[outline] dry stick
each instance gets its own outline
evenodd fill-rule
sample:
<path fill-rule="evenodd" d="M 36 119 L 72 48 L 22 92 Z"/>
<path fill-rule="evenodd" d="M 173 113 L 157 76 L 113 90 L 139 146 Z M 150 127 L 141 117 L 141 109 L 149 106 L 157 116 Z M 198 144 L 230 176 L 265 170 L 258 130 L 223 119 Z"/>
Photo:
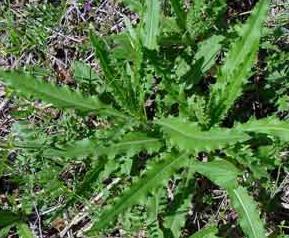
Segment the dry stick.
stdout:
<path fill-rule="evenodd" d="M 52 58 L 53 63 L 56 62 L 59 64 L 60 64 L 65 68 L 67 68 L 67 66 L 64 62 L 52 55 L 48 53 L 47 55 Z"/>
<path fill-rule="evenodd" d="M 83 61 L 88 62 L 93 56 L 94 58 L 94 53 L 92 53 Z"/>
<path fill-rule="evenodd" d="M 19 58 L 14 60 L 10 68 L 11 69 L 15 69 L 20 61 L 25 57 L 25 53 L 23 53 Z"/>
<path fill-rule="evenodd" d="M 37 217 L 38 226 L 39 234 L 39 238 L 43 238 L 42 232 L 41 221 L 41 216 L 40 216 L 36 205 L 34 202 L 34 207 Z"/>
<path fill-rule="evenodd" d="M 223 198 L 218 207 L 216 214 L 214 216 L 215 219 L 217 219 L 220 213 L 221 207 L 224 205 L 227 198 L 226 195 L 222 195 Z"/>
<path fill-rule="evenodd" d="M 106 5 L 108 1 L 106 0 L 104 1 L 103 2 L 100 6 L 99 6 L 95 12 L 96 15 L 99 11 L 100 11 L 102 10 L 100 9 Z"/>
<path fill-rule="evenodd" d="M 68 39 L 69 40 L 71 40 L 77 43 L 82 43 L 85 38 L 84 37 L 80 39 L 78 39 L 74 37 L 67 35 L 65 35 L 58 31 L 54 30 L 50 28 L 45 27 L 45 29 L 49 31 L 54 33 L 55 34 Z"/>
<path fill-rule="evenodd" d="M 72 2 L 73 6 L 76 11 L 78 16 L 81 16 L 79 17 L 83 20 L 82 21 L 86 22 L 86 20 L 83 16 L 83 15 L 79 9 L 77 5 L 77 0 L 73 0 Z"/>
<path fill-rule="evenodd" d="M 29 65 L 32 60 L 32 58 L 33 58 L 31 53 L 29 53 L 25 63 L 27 65 Z"/>
<path fill-rule="evenodd" d="M 89 212 L 87 212 L 89 209 L 88 205 L 83 208 L 83 212 L 81 212 L 74 217 L 71 221 L 60 233 L 60 237 L 64 237 L 69 230 L 72 226 L 77 224 L 82 220 L 89 216 Z M 94 197 L 90 199 L 90 203 L 95 203 L 101 199 L 103 197 L 104 193 L 105 192 L 101 192 Z M 107 187 L 107 190 L 109 190 L 116 184 L 120 181 L 120 178 L 117 178 L 111 182 Z M 88 230 L 89 228 L 88 226 L 85 230 L 84 228 L 83 231 Z"/>
<path fill-rule="evenodd" d="M 57 205 L 53 207 L 52 207 L 47 210 L 40 213 L 41 215 L 42 216 L 52 212 L 56 210 L 62 206 L 62 204 L 58 205 Z"/>
<path fill-rule="evenodd" d="M 289 173 L 287 173 L 285 177 L 281 183 L 274 192 L 271 197 L 272 198 L 279 192 L 280 192 L 285 185 L 289 182 Z"/>

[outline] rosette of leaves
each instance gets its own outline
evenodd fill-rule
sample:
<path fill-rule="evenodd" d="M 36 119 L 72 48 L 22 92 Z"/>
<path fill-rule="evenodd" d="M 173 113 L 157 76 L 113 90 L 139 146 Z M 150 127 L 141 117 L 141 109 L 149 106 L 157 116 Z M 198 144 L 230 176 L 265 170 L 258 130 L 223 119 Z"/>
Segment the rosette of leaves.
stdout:
<path fill-rule="evenodd" d="M 266 238 L 265 226 L 257 204 L 244 186 L 239 178 L 245 168 L 252 169 L 252 165 L 243 160 L 231 158 L 237 153 L 235 148 L 247 145 L 261 136 L 272 142 L 278 140 L 284 143 L 288 142 L 289 124 L 274 117 L 257 120 L 252 118 L 249 122 L 227 128 L 221 127 L 222 122 L 242 92 L 243 87 L 252 74 L 251 70 L 255 63 L 262 32 L 262 28 L 269 6 L 269 0 L 261 0 L 255 7 L 247 21 L 239 28 L 238 38 L 233 41 L 225 54 L 225 59 L 221 66 L 216 65 L 216 56 L 221 49 L 223 36 L 214 36 L 192 47 L 196 39 L 190 39 L 194 34 L 186 38 L 187 24 L 188 14 L 182 7 L 181 1 L 171 0 L 173 14 L 168 16 L 162 12 L 159 0 L 124 1 L 132 9 L 138 11 L 141 21 L 137 26 L 133 26 L 126 20 L 126 30 L 118 35 L 101 38 L 91 30 L 90 39 L 102 70 L 96 80 L 102 80 L 106 90 L 95 95 L 86 96 L 79 90 L 75 90 L 38 79 L 24 73 L 0 71 L 0 80 L 20 95 L 30 99 L 37 98 L 62 110 L 74 110 L 80 118 L 93 114 L 105 121 L 107 126 L 101 128 L 88 138 L 64 144 L 44 144 L 40 155 L 42 158 L 63 160 L 89 157 L 91 162 L 81 182 L 77 184 L 72 193 L 82 201 L 90 198 L 95 191 L 93 187 L 104 188 L 103 181 L 117 176 L 124 181 L 119 187 L 108 195 L 104 195 L 105 202 L 100 205 L 90 206 L 92 225 L 87 235 L 96 236 L 109 231 L 109 227 L 117 225 L 121 227 L 124 220 L 132 215 L 132 208 L 139 204 L 147 213 L 149 224 L 144 224 L 148 229 L 149 237 L 160 237 L 169 234 L 173 237 L 180 237 L 184 228 L 191 199 L 190 189 L 196 175 L 201 174 L 226 191 L 230 199 L 230 204 L 238 213 L 239 224 L 247 238 Z M 210 86 L 207 94 L 200 94 L 189 73 L 199 71 L 198 81 L 202 81 L 211 68 L 217 68 L 216 83 Z M 172 45 L 170 49 L 163 42 L 164 23 L 168 18 L 176 23 L 173 32 L 183 32 L 184 38 Z M 173 208 L 159 203 L 166 195 L 162 192 L 166 187 L 169 180 L 175 177 L 180 178 L 176 195 L 181 201 L 173 201 Z M 218 229 L 208 227 L 191 237 L 218 237 Z M 199 161 L 196 156 L 202 151 L 210 154 L 209 161 Z M 170 104 L 161 102 L 169 98 L 175 102 Z M 221 150 L 223 155 L 221 160 L 218 155 Z M 68 205 L 74 202 L 75 198 L 69 200 Z M 103 133 L 102 138 L 96 134 Z M 198 4 L 206 4 L 204 0 Z M 207 6 L 200 6 L 203 10 Z"/>

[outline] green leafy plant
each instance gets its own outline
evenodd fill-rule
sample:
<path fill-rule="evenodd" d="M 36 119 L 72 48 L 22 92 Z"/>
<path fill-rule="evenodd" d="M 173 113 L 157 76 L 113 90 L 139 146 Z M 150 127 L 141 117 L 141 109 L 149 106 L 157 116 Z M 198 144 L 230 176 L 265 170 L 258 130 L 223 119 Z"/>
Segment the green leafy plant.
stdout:
<path fill-rule="evenodd" d="M 18 72 L 0 71 L 0 78 L 3 83 L 28 99 L 40 99 L 49 106 L 74 112 L 78 117 L 86 119 L 95 114 L 101 121 L 100 126 L 88 136 L 80 136 L 71 140 L 64 140 L 62 135 L 55 136 L 47 135 L 48 139 L 43 142 L 35 140 L 30 148 L 26 148 L 16 141 L 8 142 L 1 149 L 21 148 L 24 154 L 35 152 L 38 157 L 62 164 L 78 159 L 87 164 L 87 169 L 81 181 L 66 196 L 66 207 L 78 200 L 88 200 L 96 191 L 92 188 L 105 189 L 104 181 L 116 177 L 120 178 L 123 182 L 111 192 L 112 196 L 104 195 L 104 203 L 95 207 L 91 204 L 90 215 L 93 225 L 87 232 L 87 236 L 96 236 L 109 231 L 109 227 L 116 225 L 125 226 L 123 220 L 129 219 L 134 207 L 140 206 L 151 222 L 148 227 L 158 234 L 169 234 L 173 237 L 180 237 L 192 197 L 188 191 L 197 176 L 204 176 L 226 191 L 232 207 L 237 211 L 239 224 L 247 238 L 266 238 L 265 226 L 257 203 L 245 187 L 246 183 L 241 177 L 245 170 L 254 173 L 254 165 L 236 158 L 244 156 L 239 148 L 252 145 L 252 157 L 259 161 L 256 147 L 279 142 L 285 145 L 289 139 L 288 135 L 289 125 L 275 116 L 257 120 L 253 118 L 244 123 L 236 123 L 230 128 L 223 125 L 224 120 L 240 96 L 250 76 L 256 60 L 262 34 L 262 26 L 265 20 L 269 5 L 269 0 L 261 0 L 255 7 L 247 21 L 238 28 L 237 35 L 230 43 L 220 66 L 216 64 L 216 56 L 223 46 L 223 40 L 227 38 L 220 34 L 210 35 L 203 18 L 215 8 L 215 14 L 208 16 L 211 24 L 215 24 L 223 12 L 226 5 L 223 1 L 198 1 L 188 12 L 183 9 L 181 1 L 171 0 L 173 14 L 167 15 L 161 11 L 160 2 L 156 0 L 148 0 L 135 3 L 135 1 L 123 1 L 140 14 L 141 22 L 133 27 L 127 19 L 126 30 L 119 34 L 101 38 L 90 29 L 90 40 L 101 68 L 100 75 L 86 73 L 93 70 L 79 63 L 74 66 L 75 74 L 82 81 L 90 75 L 94 75 L 88 79 L 103 86 L 103 90 L 94 91 L 97 95 L 86 95 L 78 89 L 72 89 L 39 79 L 35 79 L 30 75 Z M 169 180 L 179 178 L 179 182 L 173 207 L 160 205 Z M 214 227 L 207 227 L 190 237 L 219 237 L 218 229 Z M 216 73 L 216 83 L 209 85 L 206 92 L 200 92 L 199 83 L 205 81 L 210 70 Z M 199 157 L 199 153 L 208 153 L 208 162 Z M 26 234 L 27 229 L 21 225 L 19 231 Z M 145 156 L 148 160 L 140 162 L 141 156 Z M 166 21 L 172 23 L 171 30 Z M 193 24 L 197 24 L 197 30 L 193 29 Z M 83 79 L 79 75 L 83 69 Z M 259 144 L 254 144 L 254 140 L 259 140 Z M 205 11 L 206 15 L 199 15 Z M 122 221 L 118 220 L 121 215 Z"/>

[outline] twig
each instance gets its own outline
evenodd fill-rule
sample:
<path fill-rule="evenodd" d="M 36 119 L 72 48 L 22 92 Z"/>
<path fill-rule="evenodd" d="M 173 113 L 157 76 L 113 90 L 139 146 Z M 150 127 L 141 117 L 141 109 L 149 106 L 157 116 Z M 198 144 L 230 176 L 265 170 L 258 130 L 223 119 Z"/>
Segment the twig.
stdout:
<path fill-rule="evenodd" d="M 77 43 L 82 43 L 83 39 L 78 39 L 71 36 L 65 35 L 58 31 L 45 27 L 45 29 L 54 33 L 55 33 L 55 34 L 68 39 L 73 41 Z"/>
<path fill-rule="evenodd" d="M 39 234 L 39 238 L 43 238 L 42 231 L 41 220 L 41 216 L 40 216 L 36 205 L 34 202 L 34 207 L 37 217 L 38 226 Z"/>
<path fill-rule="evenodd" d="M 95 14 L 96 14 L 100 11 L 101 11 L 105 4 L 106 5 L 107 4 L 107 0 L 103 1 L 103 3 L 96 9 Z M 105 11 L 105 13 L 106 13 L 106 12 Z"/>
<path fill-rule="evenodd" d="M 271 199 L 278 193 L 282 190 L 282 189 L 289 181 L 289 173 L 287 173 L 287 174 L 283 180 L 280 184 L 276 189 L 272 195 L 271 194 Z M 277 183 L 276 184 L 277 186 Z"/>
<path fill-rule="evenodd" d="M 77 0 L 73 0 L 72 5 L 73 3 L 73 6 L 77 13 L 79 15 L 83 22 L 86 22 L 86 20 L 83 16 L 83 15 L 79 9 L 77 5 Z"/>
<path fill-rule="evenodd" d="M 40 213 L 42 216 L 52 212 L 56 210 L 62 206 L 61 204 L 53 207 L 52 207 L 49 209 Z"/>
<path fill-rule="evenodd" d="M 63 66 L 65 67 L 63 68 L 67 68 L 67 65 L 62 61 L 54 56 L 50 54 L 47 55 L 50 56 L 52 58 L 54 58 L 52 59 Z"/>

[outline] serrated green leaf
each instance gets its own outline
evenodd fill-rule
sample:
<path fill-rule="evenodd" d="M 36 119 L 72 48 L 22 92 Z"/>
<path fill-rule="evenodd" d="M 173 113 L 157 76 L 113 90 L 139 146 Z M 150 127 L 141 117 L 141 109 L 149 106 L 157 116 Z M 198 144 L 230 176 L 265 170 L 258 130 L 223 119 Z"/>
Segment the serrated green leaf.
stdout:
<path fill-rule="evenodd" d="M 289 122 L 287 121 L 282 121 L 275 117 L 268 117 L 268 118 L 257 120 L 251 120 L 246 123 L 238 125 L 237 128 L 241 129 L 240 130 L 248 132 L 261 133 L 265 134 L 279 138 L 284 141 L 287 142 L 289 141 Z"/>
<path fill-rule="evenodd" d="M 75 188 L 75 190 L 74 194 L 78 195 L 79 196 L 83 196 L 90 193 L 92 189 L 91 189 L 93 185 L 97 182 L 100 174 L 103 170 L 107 161 L 106 159 L 98 158 L 94 165 L 93 166 L 85 175 L 82 182 L 78 184 Z"/>
<path fill-rule="evenodd" d="M 237 186 L 237 178 L 239 174 L 240 176 L 240 171 L 231 163 L 225 160 L 215 160 L 211 162 L 210 162 L 204 163 L 196 160 L 192 162 L 194 170 L 199 173 L 210 179 L 212 181 L 218 185 L 227 189 L 230 188 L 236 188 Z"/>
<path fill-rule="evenodd" d="M 266 17 L 267 12 L 269 7 L 269 0 L 261 0 L 255 7 L 251 15 L 246 22 L 240 29 L 240 37 L 232 46 L 229 52 L 224 65 L 223 64 L 222 71 L 225 77 L 220 78 L 220 81 L 224 80 L 225 82 L 229 81 L 234 79 L 227 78 L 244 62 L 246 55 L 251 54 L 252 50 L 255 54 L 258 48 L 261 35 L 262 26 Z"/>
<path fill-rule="evenodd" d="M 260 238 L 266 237 L 263 225 L 256 207 L 254 200 L 250 197 L 245 189 L 237 185 L 237 176 L 239 175 L 239 171 L 230 163 L 226 161 L 222 160 L 216 160 L 216 161 L 205 163 L 194 161 L 194 167 L 196 171 L 203 175 L 207 177 L 213 182 L 222 187 L 225 188 L 231 198 L 233 207 L 237 210 L 239 217 L 240 225 L 245 233 L 250 238 Z"/>
<path fill-rule="evenodd" d="M 157 188 L 161 186 L 166 184 L 168 179 L 176 170 L 180 168 L 186 164 L 187 160 L 187 155 L 176 156 L 178 155 L 167 155 L 160 161 L 155 161 L 150 164 L 149 168 L 143 177 L 142 177 L 121 195 L 111 207 L 105 209 L 100 215 L 89 232 L 88 233 L 89 235 L 93 235 L 105 227 L 110 223 L 114 221 L 117 216 L 125 210 L 137 203 L 145 198 L 147 194 L 151 193 Z"/>
<path fill-rule="evenodd" d="M 221 46 L 221 42 L 226 38 L 224 36 L 220 35 L 214 35 L 212 36 L 206 40 L 201 42 L 198 46 L 198 50 L 194 57 L 195 60 L 197 61 L 202 60 L 202 66 L 201 70 L 203 74 L 204 73 L 208 71 L 215 63 L 217 54 L 220 50 L 222 45 Z"/>
<path fill-rule="evenodd" d="M 240 31 L 240 37 L 232 46 L 221 69 L 217 79 L 217 83 L 212 86 L 209 105 L 209 115 L 211 115 L 211 125 L 217 123 L 225 116 L 236 100 L 240 95 L 242 91 L 242 87 L 247 81 L 257 53 L 261 36 L 262 25 L 266 17 L 269 5 L 269 0 L 262 0 L 255 7 L 252 14 L 244 25 Z"/>
<path fill-rule="evenodd" d="M 159 138 L 150 137 L 143 133 L 135 132 L 130 132 L 123 136 L 120 142 L 114 143 L 108 146 L 104 146 L 95 141 L 87 139 L 75 142 L 71 145 L 69 145 L 61 149 L 62 150 L 51 149 L 44 151 L 44 156 L 50 156 L 75 157 L 86 156 L 91 155 L 95 155 L 99 156 L 106 155 L 111 158 L 115 157 L 118 154 L 122 154 L 124 153 L 130 156 L 132 156 L 142 151 L 146 151 L 149 153 L 151 153 L 159 150 L 162 144 Z"/>
<path fill-rule="evenodd" d="M 249 137 L 244 132 L 236 130 L 231 130 L 223 128 L 213 128 L 209 131 L 202 131 L 197 123 L 188 122 L 183 120 L 179 118 L 164 118 L 156 122 L 159 124 L 164 132 L 167 136 L 171 144 L 183 150 L 188 151 L 195 151 L 212 150 L 221 148 L 238 142 L 247 140 Z"/>
<path fill-rule="evenodd" d="M 51 83 L 41 80 L 35 79 L 31 76 L 23 73 L 14 72 L 10 72 L 0 71 L 0 78 L 6 85 L 11 87 L 15 90 L 22 95 L 27 96 L 32 96 L 40 99 L 46 102 L 51 103 L 55 106 L 61 108 L 72 108 L 78 110 L 82 112 L 94 112 L 102 111 L 105 113 L 114 115 L 121 116 L 122 114 L 115 111 L 109 106 L 101 102 L 98 98 L 94 97 L 86 97 L 82 96 L 80 92 L 74 91 L 65 86 L 59 87 Z"/>
<path fill-rule="evenodd" d="M 122 138 L 121 142 L 113 144 L 113 145 L 106 147 L 108 148 L 103 148 L 103 150 L 99 150 L 99 155 L 101 154 L 105 154 L 113 158 L 116 154 L 125 153 L 131 156 L 138 153 L 143 150 L 148 151 L 146 152 L 151 153 L 159 150 L 161 146 L 161 140 L 158 138 L 149 137 L 145 134 L 136 132 L 131 132 L 133 133 L 129 133 Z"/>
<path fill-rule="evenodd" d="M 209 227 L 202 228 L 201 230 L 195 233 L 191 236 L 189 237 L 192 238 L 217 238 L 219 237 L 215 235 L 219 232 L 218 231 L 217 227 L 213 226 L 209 226 Z"/>
<path fill-rule="evenodd" d="M 255 201 L 249 196 L 245 188 L 241 187 L 237 187 L 239 188 L 234 189 L 231 191 L 229 193 L 233 207 L 237 210 L 239 217 L 239 219 L 240 225 L 245 234 L 250 238 L 262 238 L 266 237 L 264 227 L 262 222 L 260 218 L 259 211 L 257 210 L 257 206 Z"/>
<path fill-rule="evenodd" d="M 109 49 L 108 45 L 104 39 L 97 35 L 91 30 L 90 33 L 90 38 L 93 45 L 106 79 L 105 84 L 114 98 L 115 103 L 125 111 L 135 117 L 143 117 L 143 93 L 139 83 L 140 77 L 139 73 L 142 60 L 142 52 L 141 50 L 142 46 L 138 37 L 137 33 L 129 21 L 125 18 L 126 27 L 127 31 L 117 36 L 111 37 L 115 47 L 113 51 Z M 121 61 L 119 66 L 116 64 L 118 60 Z M 132 66 L 129 62 L 133 62 Z"/>
<path fill-rule="evenodd" d="M 160 11 L 160 4 L 159 0 L 146 0 L 146 10 L 144 18 L 145 25 L 144 32 L 144 46 L 149 49 L 153 50 L 157 49 L 158 45 L 157 43 L 157 39 L 159 32 Z"/>
<path fill-rule="evenodd" d="M 190 74 L 189 79 L 191 80 L 187 80 L 187 83 L 188 89 L 197 84 L 202 78 L 207 71 L 212 68 L 216 61 L 216 57 L 221 48 L 221 42 L 224 38 L 224 36 L 218 35 L 214 35 L 209 38 L 205 40 L 198 44 L 198 49 L 195 55 L 194 56 L 194 64 L 192 67 L 192 71 Z"/>
<path fill-rule="evenodd" d="M 109 81 L 111 83 L 113 82 L 114 78 L 114 73 L 113 69 L 110 64 L 109 53 L 108 47 L 104 39 L 95 34 L 93 30 L 91 28 L 89 34 L 89 35 L 91 43 L 94 48 L 95 52 L 96 55 L 99 60 L 101 67 L 106 77 Z"/>

